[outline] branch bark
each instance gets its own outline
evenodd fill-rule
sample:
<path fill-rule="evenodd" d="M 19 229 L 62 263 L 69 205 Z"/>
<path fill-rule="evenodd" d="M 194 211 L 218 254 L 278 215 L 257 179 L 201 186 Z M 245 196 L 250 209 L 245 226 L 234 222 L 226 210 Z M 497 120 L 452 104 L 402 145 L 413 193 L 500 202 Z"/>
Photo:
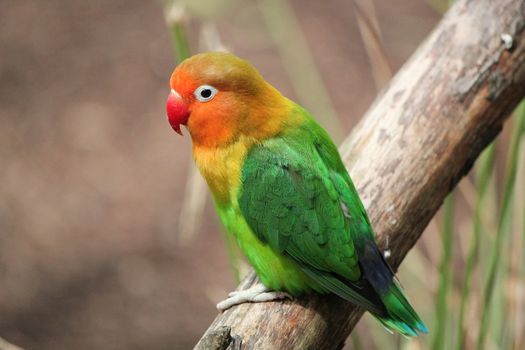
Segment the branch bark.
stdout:
<path fill-rule="evenodd" d="M 17 346 L 10 343 L 4 339 L 0 337 L 0 350 L 23 350 L 23 349 Z"/>
<path fill-rule="evenodd" d="M 498 134 L 505 119 L 525 95 L 525 0 L 459 0 L 448 12 L 436 28 L 394 78 L 339 150 L 366 207 L 381 247 L 388 240 L 391 253 L 390 264 L 396 269 L 416 241 L 449 192 L 470 169 L 478 155 Z M 203 337 L 209 340 L 216 332 L 229 335 L 234 348 L 253 349 L 340 349 L 362 314 L 362 310 L 334 296 L 309 295 L 295 301 L 290 301 L 239 305 L 218 315 Z M 253 272 L 238 288 L 247 288 L 256 281 Z M 208 348 L 201 339 L 195 349 Z"/>

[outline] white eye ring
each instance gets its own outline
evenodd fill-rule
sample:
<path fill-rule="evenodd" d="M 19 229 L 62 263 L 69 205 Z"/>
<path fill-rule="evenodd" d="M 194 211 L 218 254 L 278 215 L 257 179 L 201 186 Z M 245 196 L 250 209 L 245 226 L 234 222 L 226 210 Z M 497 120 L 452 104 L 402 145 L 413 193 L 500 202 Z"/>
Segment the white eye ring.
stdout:
<path fill-rule="evenodd" d="M 197 100 L 201 102 L 207 102 L 214 98 L 215 95 L 217 94 L 218 90 L 212 86 L 208 85 L 201 85 L 194 91 L 194 95 Z"/>

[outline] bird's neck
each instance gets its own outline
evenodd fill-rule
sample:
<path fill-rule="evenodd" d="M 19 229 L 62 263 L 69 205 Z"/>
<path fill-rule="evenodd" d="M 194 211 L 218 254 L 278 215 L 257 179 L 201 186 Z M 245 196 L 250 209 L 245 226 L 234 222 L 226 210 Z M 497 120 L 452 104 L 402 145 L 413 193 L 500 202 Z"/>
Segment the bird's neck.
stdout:
<path fill-rule="evenodd" d="M 237 197 L 237 191 L 240 186 L 242 166 L 249 150 L 257 141 L 252 138 L 241 136 L 237 141 L 222 147 L 205 147 L 194 143 L 193 148 L 193 156 L 200 172 L 206 181 L 212 193 L 217 204 L 226 204 L 230 203 L 232 199 Z"/>

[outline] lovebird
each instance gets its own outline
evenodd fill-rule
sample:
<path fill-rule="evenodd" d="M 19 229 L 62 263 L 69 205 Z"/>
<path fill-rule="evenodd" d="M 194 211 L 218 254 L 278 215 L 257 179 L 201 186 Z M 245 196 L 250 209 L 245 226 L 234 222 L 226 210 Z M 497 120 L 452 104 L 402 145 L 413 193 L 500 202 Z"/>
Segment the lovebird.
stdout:
<path fill-rule="evenodd" d="M 247 290 L 232 292 L 227 299 L 217 305 L 220 311 L 244 302 L 261 302 L 299 296 L 306 293 L 334 294 L 367 310 L 380 321 L 387 330 L 398 332 L 406 336 L 415 336 L 419 333 L 427 333 L 427 328 L 407 299 L 387 262 L 375 242 L 375 235 L 366 212 L 352 181 L 331 138 L 304 108 L 284 96 L 264 79 L 257 69 L 248 62 L 230 53 L 208 52 L 189 57 L 177 66 L 170 79 L 171 91 L 168 96 L 166 109 L 169 123 L 176 132 L 182 135 L 181 125 L 185 125 L 191 136 L 193 156 L 199 170 L 211 190 L 218 215 L 228 233 L 232 235 L 258 276 L 260 283 Z"/>

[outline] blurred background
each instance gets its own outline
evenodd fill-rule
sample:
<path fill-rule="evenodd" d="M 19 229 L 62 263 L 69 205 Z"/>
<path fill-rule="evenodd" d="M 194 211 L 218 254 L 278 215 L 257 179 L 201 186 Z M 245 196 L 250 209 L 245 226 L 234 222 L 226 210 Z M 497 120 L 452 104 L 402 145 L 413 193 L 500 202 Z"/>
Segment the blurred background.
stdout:
<path fill-rule="evenodd" d="M 359 120 L 381 88 L 424 39 L 439 20 L 447 4 L 438 0 L 346 1 L 287 0 L 170 2 L 127 0 L 69 0 L 27 1 L 0 0 L 0 337 L 27 349 L 190 349 L 218 313 L 214 305 L 231 291 L 245 268 L 228 250 L 209 196 L 193 169 L 189 137 L 180 137 L 169 128 L 164 112 L 169 77 L 178 59 L 189 53 L 225 48 L 251 61 L 275 87 L 305 105 L 339 142 Z M 472 175 L 454 202 L 456 209 L 437 217 L 400 270 L 400 276 L 413 303 L 430 326 L 442 323 L 442 332 L 409 342 L 387 334 L 370 316 L 364 316 L 347 348 L 364 348 L 451 348 L 459 325 L 479 318 L 481 296 L 468 299 L 465 321 L 458 323 L 457 313 L 439 316 L 434 310 L 458 310 L 463 278 L 450 272 L 465 270 L 478 195 Z M 487 161 L 488 187 L 493 199 L 482 207 L 499 211 L 498 176 L 505 178 L 505 158 L 513 138 L 506 129 Z M 501 334 L 488 337 L 488 348 L 507 338 L 508 347 L 518 343 L 501 325 Z M 474 263 L 474 290 L 483 290 L 478 264 Z M 488 216 L 485 227 L 498 227 L 497 215 Z M 455 254 L 443 254 L 442 239 L 445 246 L 459 246 Z M 467 347 L 474 343 L 477 332 L 465 333 Z M 517 335 L 524 323 L 521 318 L 510 327 Z M 523 191 L 523 167 L 518 167 L 519 190 Z M 505 306 L 508 298 L 500 293 Z M 518 253 L 517 264 L 523 266 Z M 522 281 L 515 288 L 522 290 Z"/>

